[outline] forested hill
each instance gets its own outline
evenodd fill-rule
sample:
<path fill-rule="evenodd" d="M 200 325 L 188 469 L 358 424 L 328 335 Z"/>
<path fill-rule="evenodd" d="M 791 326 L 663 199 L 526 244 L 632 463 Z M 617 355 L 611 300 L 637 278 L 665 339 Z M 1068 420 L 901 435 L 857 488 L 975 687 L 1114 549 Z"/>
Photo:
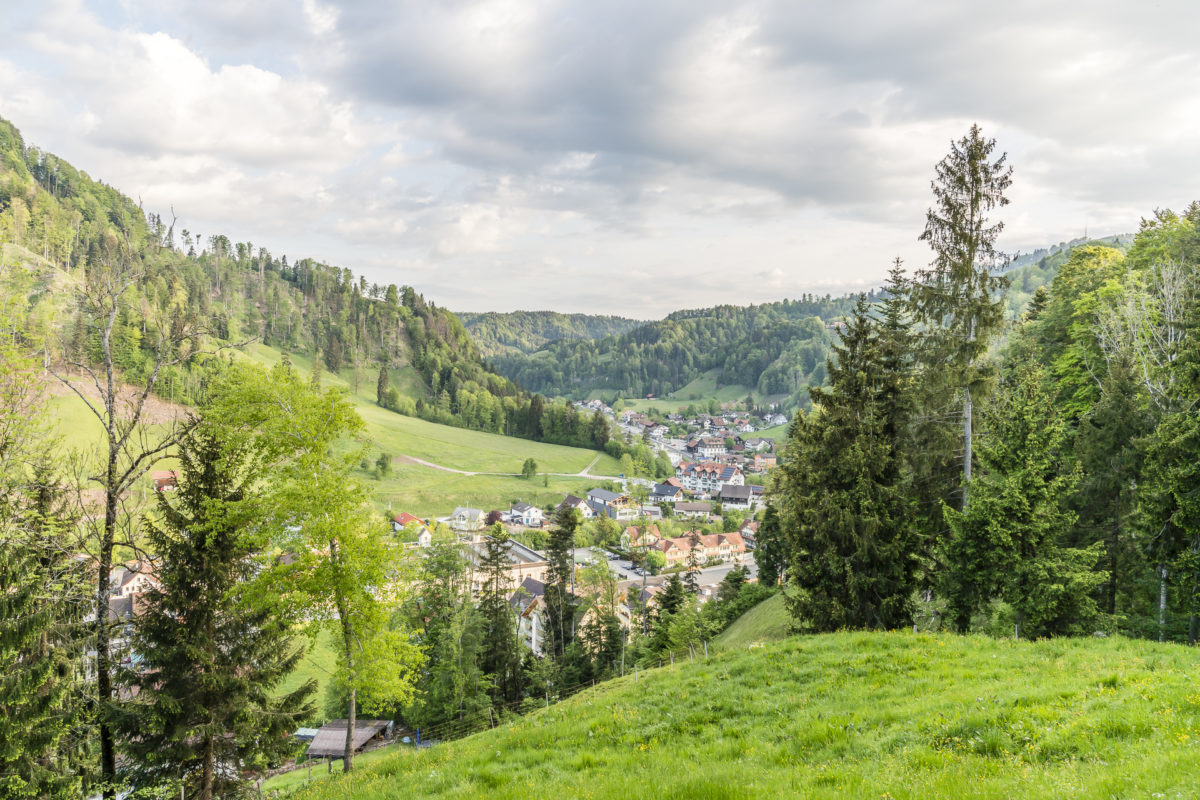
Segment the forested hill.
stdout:
<path fill-rule="evenodd" d="M 115 330 L 118 365 L 127 379 L 139 383 L 151 368 L 153 344 L 146 332 L 149 317 L 205 327 L 217 344 L 257 339 L 280 350 L 309 354 L 321 369 L 378 376 L 380 403 L 399 411 L 442 423 L 585 446 L 603 445 L 581 419 L 564 428 L 555 415 L 567 418 L 567 409 L 547 406 L 489 368 L 457 316 L 428 302 L 410 286 L 372 284 L 344 269 L 305 258 L 295 259 L 217 234 L 202 240 L 155 214 L 145 214 L 132 200 L 55 156 L 25 143 L 15 125 L 0 119 L 0 243 L 6 264 L 25 267 L 2 277 L 27 284 L 20 291 L 40 312 L 51 359 L 88 360 L 98 356 L 99 340 L 72 308 L 76 290 L 93 285 L 113 269 L 131 278 Z M 179 402 L 195 402 L 210 370 L 220 368 L 220 359 L 193 358 L 165 370 L 157 391 Z M 392 381 L 398 370 L 406 372 L 403 382 Z"/>
<path fill-rule="evenodd" d="M 515 311 L 506 313 L 498 312 L 471 313 L 458 311 L 457 315 L 473 338 L 481 353 L 486 357 L 518 353 L 532 353 L 550 342 L 567 339 L 580 339 L 589 340 L 626 332 L 647 323 L 641 321 L 615 316 L 579 314 L 567 314 L 551 311 Z"/>
<path fill-rule="evenodd" d="M 1105 246 L 1124 252 L 1128 250 L 1134 240 L 1134 234 L 1118 234 L 1097 239 L 1083 237 L 1068 242 L 1064 242 L 1017 256 L 1009 265 L 1006 271 L 1010 284 L 1006 299 L 1008 317 L 1015 319 L 1024 311 L 1038 287 L 1049 286 L 1060 268 L 1066 263 L 1074 250 L 1089 244 Z"/>
<path fill-rule="evenodd" d="M 805 399 L 808 385 L 823 383 L 830 324 L 847 314 L 854 298 L 804 295 L 801 299 L 741 307 L 729 305 L 675 312 L 662 320 L 594 341 L 566 340 L 551 342 L 533 354 L 512 354 L 492 359 L 498 371 L 529 389 L 546 394 L 580 397 L 597 390 L 627 396 L 663 395 L 681 388 L 709 370 L 717 370 L 717 385 L 742 385 L 764 396 L 787 395 Z"/>

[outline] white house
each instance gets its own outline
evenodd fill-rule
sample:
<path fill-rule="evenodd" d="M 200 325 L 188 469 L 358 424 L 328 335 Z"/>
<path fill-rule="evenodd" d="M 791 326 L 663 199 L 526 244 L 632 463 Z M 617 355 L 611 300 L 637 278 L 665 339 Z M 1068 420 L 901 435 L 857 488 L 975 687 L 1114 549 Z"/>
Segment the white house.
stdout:
<path fill-rule="evenodd" d="M 515 522 L 528 527 L 542 527 L 544 515 L 541 508 L 523 502 L 519 502 L 511 506 L 510 513 L 510 518 Z"/>
<path fill-rule="evenodd" d="M 451 529 L 461 532 L 481 531 L 485 526 L 486 515 L 483 510 L 466 507 L 457 507 L 449 519 Z"/>

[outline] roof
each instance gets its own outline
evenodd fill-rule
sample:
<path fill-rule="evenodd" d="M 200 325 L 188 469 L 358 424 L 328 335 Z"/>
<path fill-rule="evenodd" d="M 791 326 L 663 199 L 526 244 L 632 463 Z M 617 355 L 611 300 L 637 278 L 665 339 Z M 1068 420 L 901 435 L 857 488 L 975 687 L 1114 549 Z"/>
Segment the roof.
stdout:
<path fill-rule="evenodd" d="M 712 505 L 708 502 L 688 502 L 676 504 L 676 512 L 711 512 Z"/>
<path fill-rule="evenodd" d="M 527 503 L 523 502 L 519 502 L 512 505 L 512 510 L 522 513 L 529 511 L 535 507 Z"/>
<path fill-rule="evenodd" d="M 415 523 L 423 526 L 425 524 L 423 520 L 408 512 L 402 512 L 402 513 L 393 517 L 393 522 L 403 527 L 406 527 L 410 524 Z"/>
<path fill-rule="evenodd" d="M 481 510 L 468 507 L 456 507 L 452 515 L 454 518 L 461 514 L 467 516 L 483 516 L 485 512 Z"/>
<path fill-rule="evenodd" d="M 331 721 L 318 730 L 307 750 L 308 757 L 335 757 L 344 755 L 348 720 L 341 719 Z M 353 749 L 358 751 L 373 738 L 385 733 L 392 724 L 391 720 L 356 720 L 353 735 Z"/>
<path fill-rule="evenodd" d="M 586 502 L 581 498 L 568 494 L 559 505 L 558 508 L 567 507 L 578 507 Z"/>
<path fill-rule="evenodd" d="M 530 577 L 526 577 L 510 598 L 511 603 L 525 596 L 532 598 L 544 596 L 546 587 L 545 583 L 534 578 Z"/>
<path fill-rule="evenodd" d="M 720 487 L 719 494 L 722 499 L 748 500 L 752 498 L 753 492 L 751 486 L 740 485 L 724 484 Z"/>
<path fill-rule="evenodd" d="M 603 489 L 593 489 L 588 492 L 589 498 L 602 501 L 607 503 L 617 500 L 622 496 L 618 493 Z"/>

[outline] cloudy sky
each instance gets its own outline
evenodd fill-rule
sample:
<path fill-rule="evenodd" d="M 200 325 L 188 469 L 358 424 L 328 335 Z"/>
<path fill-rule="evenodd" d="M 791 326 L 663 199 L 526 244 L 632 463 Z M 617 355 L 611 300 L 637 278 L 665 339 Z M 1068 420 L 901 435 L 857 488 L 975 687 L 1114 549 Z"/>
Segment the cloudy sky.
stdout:
<path fill-rule="evenodd" d="M 182 227 L 349 267 L 379 283 L 407 283 L 454 310 L 558 309 L 653 318 L 676 308 L 763 301 L 877 285 L 895 255 L 914 267 L 929 260 L 919 235 L 934 164 L 974 120 L 1009 153 L 1015 172 L 1003 246 L 1013 252 L 1077 237 L 1132 231 L 1150 210 L 1200 199 L 1200 51 L 1200 4 L 1193 2 L 815 2 L 602 1 L 208 0 L 0 0 L 0 115 L 16 123 L 26 137 L 165 214 L 173 207 Z"/>

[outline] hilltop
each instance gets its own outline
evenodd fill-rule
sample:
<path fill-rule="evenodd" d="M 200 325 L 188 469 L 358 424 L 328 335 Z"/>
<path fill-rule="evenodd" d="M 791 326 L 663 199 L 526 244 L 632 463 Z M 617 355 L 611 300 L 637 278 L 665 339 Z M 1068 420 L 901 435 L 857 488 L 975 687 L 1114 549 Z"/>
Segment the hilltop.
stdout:
<path fill-rule="evenodd" d="M 646 324 L 642 321 L 617 316 L 578 314 L 567 314 L 551 311 L 516 311 L 512 312 L 456 313 L 470 334 L 484 357 L 517 353 L 531 353 L 551 342 L 566 339 L 595 339 L 623 333 Z"/>
<path fill-rule="evenodd" d="M 1017 642 L 978 637 L 900 633 L 846 633 L 803 637 L 716 652 L 709 658 L 617 679 L 500 728 L 414 754 L 406 749 L 361 762 L 358 773 L 325 781 L 297 792 L 299 798 L 382 800 L 390 798 L 526 798 L 532 796 L 626 799 L 639 796 L 690 798 L 948 798 L 1192 796 L 1200 720 L 1200 696 L 1194 688 L 1197 672 L 1191 652 L 1181 647 L 1115 638 Z"/>

